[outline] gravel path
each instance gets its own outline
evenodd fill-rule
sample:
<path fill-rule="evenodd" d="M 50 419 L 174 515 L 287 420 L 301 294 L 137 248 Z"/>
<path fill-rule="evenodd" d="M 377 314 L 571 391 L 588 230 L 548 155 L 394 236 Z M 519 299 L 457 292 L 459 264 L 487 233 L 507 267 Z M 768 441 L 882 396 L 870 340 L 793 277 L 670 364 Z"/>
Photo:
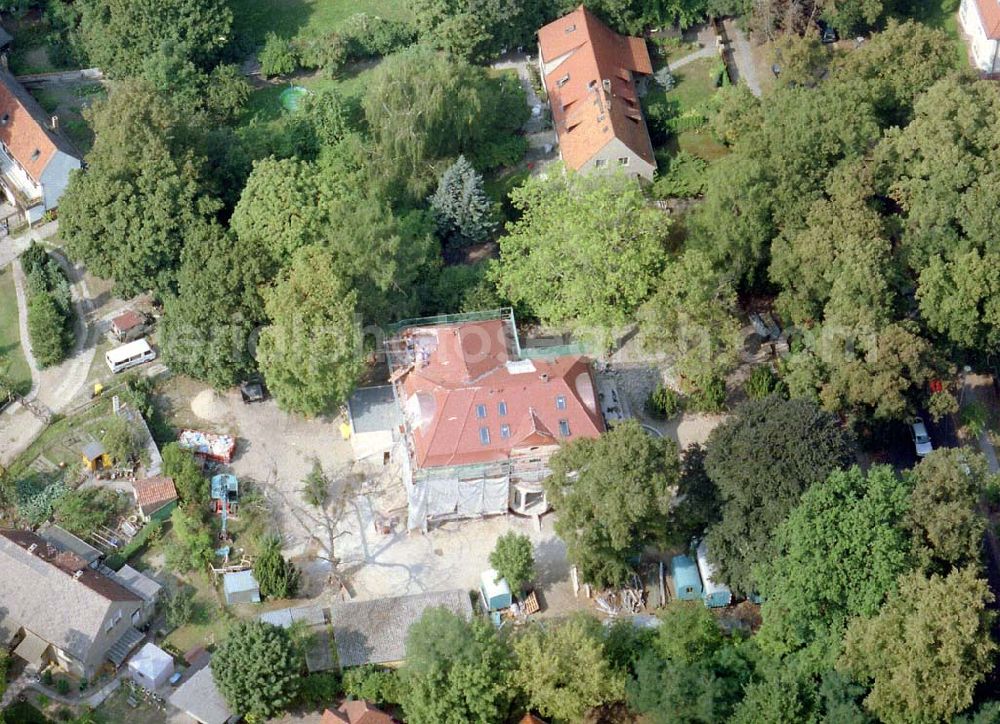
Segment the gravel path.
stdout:
<path fill-rule="evenodd" d="M 694 52 L 668 64 L 671 71 L 673 71 L 695 61 L 705 58 L 711 58 L 717 55 L 716 49 L 712 46 L 705 46 Z"/>
<path fill-rule="evenodd" d="M 763 93 L 756 72 L 750 44 L 746 36 L 738 26 L 731 20 L 726 20 L 724 24 L 726 34 L 731 42 L 733 57 L 738 77 L 733 79 L 734 83 L 743 80 L 754 95 L 760 97 Z"/>

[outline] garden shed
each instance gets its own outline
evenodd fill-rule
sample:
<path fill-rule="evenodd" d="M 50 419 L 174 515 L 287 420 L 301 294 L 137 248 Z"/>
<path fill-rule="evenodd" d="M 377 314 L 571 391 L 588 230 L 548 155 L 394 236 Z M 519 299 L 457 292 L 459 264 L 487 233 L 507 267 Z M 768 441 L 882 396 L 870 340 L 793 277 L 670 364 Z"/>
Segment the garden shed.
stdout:
<path fill-rule="evenodd" d="M 512 597 L 509 585 L 505 578 L 500 577 L 496 570 L 488 569 L 481 574 L 480 596 L 484 609 L 488 612 L 499 611 L 510 607 L 512 603 Z"/>
<path fill-rule="evenodd" d="M 357 460 L 373 459 L 384 462 L 392 449 L 402 423 L 395 397 L 394 390 L 390 384 L 381 386 L 360 388 L 354 391 L 348 402 L 348 414 L 350 425 L 352 449 Z"/>
<path fill-rule="evenodd" d="M 152 643 L 146 643 L 128 662 L 129 675 L 137 684 L 153 692 L 167 682 L 174 672 L 174 660 L 169 654 Z"/>
<path fill-rule="evenodd" d="M 223 584 L 226 603 L 230 605 L 241 603 L 257 603 L 261 601 L 258 583 L 250 570 L 235 572 L 224 574 Z"/>
<path fill-rule="evenodd" d="M 732 592 L 728 587 L 715 581 L 715 569 L 708 559 L 707 545 L 704 540 L 697 547 L 696 560 L 703 583 L 705 604 L 711 608 L 728 606 L 732 601 Z"/>
<path fill-rule="evenodd" d="M 87 470 L 94 472 L 102 469 L 111 467 L 112 461 L 101 442 L 93 441 L 83 446 L 81 451 L 83 462 Z"/>
<path fill-rule="evenodd" d="M 688 555 L 676 555 L 671 560 L 671 574 L 674 584 L 676 597 L 681 600 L 701 600 L 703 593 L 703 588 L 695 562 Z"/>

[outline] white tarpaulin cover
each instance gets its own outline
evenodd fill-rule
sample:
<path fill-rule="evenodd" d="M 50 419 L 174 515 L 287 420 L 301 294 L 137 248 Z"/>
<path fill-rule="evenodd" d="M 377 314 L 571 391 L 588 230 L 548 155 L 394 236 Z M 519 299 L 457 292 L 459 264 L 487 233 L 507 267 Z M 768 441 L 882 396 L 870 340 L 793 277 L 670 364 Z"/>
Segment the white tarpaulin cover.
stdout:
<path fill-rule="evenodd" d="M 173 658 L 163 650 L 151 643 L 147 643 L 127 662 L 131 678 L 138 684 L 149 690 L 155 690 L 165 683 L 174 674 L 174 665 Z"/>
<path fill-rule="evenodd" d="M 426 521 L 437 518 L 460 517 L 471 517 L 504 513 L 508 506 L 509 485 L 505 477 L 500 477 L 461 481 L 454 477 L 415 481 L 409 491 L 409 508 L 408 525 L 410 529 L 424 528 Z"/>

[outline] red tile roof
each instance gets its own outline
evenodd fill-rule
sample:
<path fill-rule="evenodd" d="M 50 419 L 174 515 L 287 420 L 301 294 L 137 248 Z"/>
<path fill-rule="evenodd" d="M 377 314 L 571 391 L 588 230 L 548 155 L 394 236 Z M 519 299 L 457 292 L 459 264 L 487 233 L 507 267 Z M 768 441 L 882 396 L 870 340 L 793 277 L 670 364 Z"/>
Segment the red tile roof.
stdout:
<path fill-rule="evenodd" d="M 0 72 L 0 139 L 18 162 L 36 183 L 40 183 L 41 176 L 49 162 L 58 150 L 57 142 L 37 116 L 42 112 L 33 101 L 25 97 L 27 94 L 14 77 L 4 72 Z"/>
<path fill-rule="evenodd" d="M 376 708 L 365 700 L 348 700 L 343 702 L 336 712 L 326 709 L 320 724 L 393 724 L 394 720 L 387 714 Z"/>
<path fill-rule="evenodd" d="M 552 359 L 517 360 L 511 325 L 500 320 L 410 328 L 402 334 L 417 363 L 397 375 L 402 389 L 401 399 L 410 425 L 416 466 L 424 468 L 504 461 L 524 448 L 552 445 L 582 437 L 595 438 L 605 430 L 589 360 L 579 356 L 565 356 Z"/>
<path fill-rule="evenodd" d="M 976 0 L 977 9 L 982 23 L 984 32 L 989 39 L 994 40 L 1000 39 L 1000 0 Z"/>
<path fill-rule="evenodd" d="M 155 476 L 133 482 L 133 487 L 137 504 L 144 515 L 150 515 L 170 503 L 176 500 L 178 496 L 172 478 L 161 476 Z"/>
<path fill-rule="evenodd" d="M 121 333 L 145 323 L 144 317 L 138 313 L 132 310 L 128 310 L 112 319 L 112 324 L 115 330 Z"/>
<path fill-rule="evenodd" d="M 613 139 L 617 138 L 643 159 L 655 165 L 652 147 L 641 109 L 634 80 L 634 73 L 652 74 L 652 65 L 643 39 L 617 35 L 582 5 L 576 10 L 538 30 L 541 59 L 545 67 L 558 62 L 545 76 L 544 80 L 551 106 L 563 161 L 572 169 L 579 169 Z"/>

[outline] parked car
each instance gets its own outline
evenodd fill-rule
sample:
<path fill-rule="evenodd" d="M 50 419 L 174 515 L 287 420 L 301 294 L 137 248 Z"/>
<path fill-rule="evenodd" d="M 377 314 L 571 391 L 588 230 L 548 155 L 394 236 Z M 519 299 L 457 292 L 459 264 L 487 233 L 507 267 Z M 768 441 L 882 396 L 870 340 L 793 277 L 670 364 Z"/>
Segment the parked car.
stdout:
<path fill-rule="evenodd" d="M 821 21 L 818 23 L 819 27 L 821 40 L 822 44 L 831 44 L 837 42 L 839 38 L 837 31 L 825 23 Z"/>
<path fill-rule="evenodd" d="M 916 417 L 911 424 L 911 431 L 917 456 L 922 458 L 931 453 L 934 449 L 925 424 L 922 418 Z"/>

